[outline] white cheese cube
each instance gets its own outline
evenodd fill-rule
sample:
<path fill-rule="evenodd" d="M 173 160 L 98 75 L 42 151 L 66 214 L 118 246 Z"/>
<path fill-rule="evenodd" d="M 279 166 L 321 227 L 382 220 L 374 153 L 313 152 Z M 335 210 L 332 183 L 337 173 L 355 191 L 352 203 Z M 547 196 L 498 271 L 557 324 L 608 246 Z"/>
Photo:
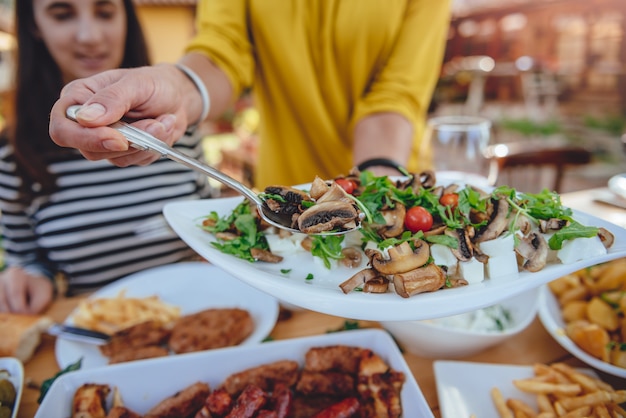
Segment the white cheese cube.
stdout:
<path fill-rule="evenodd" d="M 266 237 L 271 252 L 278 255 L 286 255 L 293 254 L 298 251 L 303 250 L 299 243 L 295 243 L 295 242 L 288 238 L 282 238 L 278 235 L 271 234 L 267 234 Z"/>
<path fill-rule="evenodd" d="M 444 266 L 449 267 L 457 265 L 458 260 L 449 247 L 441 244 L 432 244 L 430 247 L 430 253 L 436 265 Z"/>
<path fill-rule="evenodd" d="M 504 234 L 492 240 L 481 242 L 479 245 L 480 250 L 486 255 L 490 257 L 506 256 L 510 253 L 514 251 L 514 235 L 506 232 Z"/>
<path fill-rule="evenodd" d="M 519 274 L 519 270 L 517 262 L 517 258 L 515 252 L 512 250 L 497 256 L 490 256 L 486 266 L 486 275 L 491 280 L 496 280 L 500 278 L 506 278 L 515 277 Z"/>
<path fill-rule="evenodd" d="M 564 264 L 568 264 L 585 259 L 600 256 L 608 253 L 598 236 L 595 236 L 590 238 L 579 238 L 572 240 L 565 241 L 562 247 L 557 254 L 558 259 Z"/>
<path fill-rule="evenodd" d="M 462 279 L 463 278 L 470 284 L 479 283 L 484 280 L 484 271 L 485 269 L 483 263 L 473 258 L 471 260 L 463 262 L 459 262 L 459 266 Z"/>
<path fill-rule="evenodd" d="M 434 261 L 434 264 L 446 267 L 447 275 L 451 277 L 455 277 L 459 274 L 458 271 L 458 267 L 459 261 L 456 257 L 452 252 L 450 248 L 444 245 L 438 244 L 432 244 L 430 247 L 430 254 Z"/>
<path fill-rule="evenodd" d="M 361 247 L 363 236 L 363 235 L 360 231 L 356 230 L 357 231 L 350 232 L 344 235 L 344 239 L 342 243 L 343 247 Z"/>

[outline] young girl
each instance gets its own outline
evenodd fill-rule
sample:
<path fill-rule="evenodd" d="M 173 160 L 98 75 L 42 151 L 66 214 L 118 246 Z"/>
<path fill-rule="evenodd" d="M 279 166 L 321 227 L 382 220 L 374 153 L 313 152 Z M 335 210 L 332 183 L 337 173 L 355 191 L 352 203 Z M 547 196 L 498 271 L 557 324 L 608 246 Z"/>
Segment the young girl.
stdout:
<path fill-rule="evenodd" d="M 169 201 L 210 197 L 207 179 L 173 161 L 162 159 L 150 165 L 121 168 L 106 161 L 88 161 L 76 150 L 60 147 L 51 141 L 48 132 L 49 113 L 63 86 L 74 79 L 87 77 L 107 70 L 149 65 L 147 46 L 131 0 L 21 0 L 14 3 L 18 46 L 14 114 L 0 144 L 0 224 L 6 269 L 0 275 L 0 311 L 35 313 L 42 311 L 51 301 L 54 295 L 53 278 L 59 274 L 66 276 L 70 291 L 100 286 L 140 270 L 189 258 L 194 254 L 168 227 L 162 215 L 162 207 Z M 198 137 L 186 136 L 175 145 L 194 158 L 201 158 L 203 151 Z"/>

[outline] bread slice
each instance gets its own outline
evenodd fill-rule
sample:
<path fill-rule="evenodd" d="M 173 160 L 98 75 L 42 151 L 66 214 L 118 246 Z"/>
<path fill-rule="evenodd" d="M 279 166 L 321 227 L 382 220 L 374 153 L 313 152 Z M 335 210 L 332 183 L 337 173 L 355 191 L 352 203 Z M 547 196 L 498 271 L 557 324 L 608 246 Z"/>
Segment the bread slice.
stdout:
<path fill-rule="evenodd" d="M 29 315 L 9 313 L 0 313 L 0 357 L 5 356 L 15 357 L 24 363 L 30 359 L 41 342 L 41 334 L 54 323 L 49 317 L 38 315 Z"/>

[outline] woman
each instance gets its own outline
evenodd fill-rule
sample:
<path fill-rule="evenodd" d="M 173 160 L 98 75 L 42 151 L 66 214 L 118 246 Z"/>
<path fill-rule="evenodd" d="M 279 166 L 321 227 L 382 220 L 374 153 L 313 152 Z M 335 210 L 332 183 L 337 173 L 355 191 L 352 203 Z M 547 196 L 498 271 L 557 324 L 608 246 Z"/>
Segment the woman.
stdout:
<path fill-rule="evenodd" d="M 420 152 L 425 117 L 439 73 L 449 25 L 450 1 L 414 0 L 323 0 L 203 0 L 198 3 L 197 33 L 180 62 L 184 67 L 169 65 L 146 67 L 128 72 L 111 72 L 69 84 L 51 112 L 51 137 L 59 144 L 80 149 L 89 159 L 107 158 L 121 165 L 133 164 L 146 157 L 127 153 L 127 143 L 119 133 L 103 127 L 126 115 L 140 120 L 136 126 L 163 129 L 166 133 L 161 139 L 171 144 L 188 124 L 201 120 L 208 113 L 209 118 L 218 118 L 244 90 L 251 88 L 260 114 L 260 141 L 255 184 L 259 189 L 272 184 L 296 184 L 310 182 L 317 175 L 328 178 L 347 173 L 351 167 L 376 159 L 392 160 L 415 171 L 431 167 L 429 152 Z M 79 125 L 67 121 L 65 110 L 72 104 L 87 104 L 78 114 Z"/>
<path fill-rule="evenodd" d="M 117 167 L 106 161 L 88 161 L 75 150 L 59 147 L 51 141 L 48 132 L 48 114 L 64 85 L 73 80 L 116 68 L 129 68 L 149 65 L 147 46 L 131 0 L 21 0 L 15 3 L 18 54 L 17 59 L 14 119 L 10 120 L 0 147 L 0 225 L 7 269 L 0 275 L 0 311 L 35 313 L 42 311 L 54 296 L 53 279 L 62 273 L 67 279 L 70 291 L 102 285 L 143 269 L 189 258 L 194 254 L 167 226 L 161 214 L 164 204 L 172 200 L 204 198 L 210 194 L 207 179 L 170 160 L 162 159 L 149 166 Z M 199 138 L 185 137 L 176 143 L 185 152 L 198 158 L 203 154 Z M 152 134 L 164 134 L 157 129 Z"/>

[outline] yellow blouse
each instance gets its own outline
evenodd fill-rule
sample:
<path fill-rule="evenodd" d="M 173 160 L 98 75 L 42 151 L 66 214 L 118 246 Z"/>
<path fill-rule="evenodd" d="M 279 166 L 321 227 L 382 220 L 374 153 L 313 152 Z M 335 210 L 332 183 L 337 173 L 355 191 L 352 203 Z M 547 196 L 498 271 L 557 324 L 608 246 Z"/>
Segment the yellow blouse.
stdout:
<path fill-rule="evenodd" d="M 420 150 L 426 112 L 439 74 L 449 22 L 449 0 L 205 0 L 198 3 L 197 34 L 188 47 L 188 52 L 202 52 L 227 73 L 237 95 L 251 87 L 261 118 L 259 153 L 255 177 L 257 188 L 273 184 L 287 185 L 311 182 L 317 174 L 325 179 L 348 173 L 352 166 L 352 131 L 356 122 L 368 114 L 383 112 L 398 112 L 415 124 L 414 149 L 409 169 L 416 171 L 430 166 L 430 151 Z M 381 147 L 385 146 L 385 138 L 381 138 Z"/>

